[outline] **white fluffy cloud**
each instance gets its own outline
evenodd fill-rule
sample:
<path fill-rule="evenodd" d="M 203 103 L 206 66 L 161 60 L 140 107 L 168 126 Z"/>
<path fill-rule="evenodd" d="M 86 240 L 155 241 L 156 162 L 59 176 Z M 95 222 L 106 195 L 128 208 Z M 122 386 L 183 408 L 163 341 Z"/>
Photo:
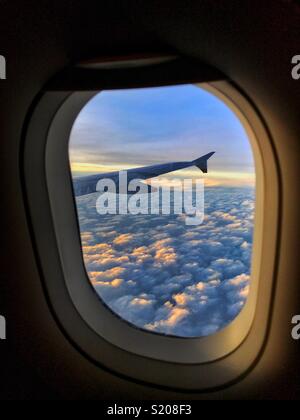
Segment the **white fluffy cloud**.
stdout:
<path fill-rule="evenodd" d="M 249 293 L 253 226 L 254 200 L 254 190 L 249 188 L 208 188 L 205 197 L 205 220 L 201 226 L 185 226 L 182 216 L 150 215 L 133 215 L 101 216 L 97 214 L 95 206 L 97 194 L 78 198 L 77 202 L 84 258 L 89 277 L 98 294 L 112 310 L 127 321 L 150 331 L 187 337 L 204 336 L 212 334 L 229 324 L 241 311 Z"/>

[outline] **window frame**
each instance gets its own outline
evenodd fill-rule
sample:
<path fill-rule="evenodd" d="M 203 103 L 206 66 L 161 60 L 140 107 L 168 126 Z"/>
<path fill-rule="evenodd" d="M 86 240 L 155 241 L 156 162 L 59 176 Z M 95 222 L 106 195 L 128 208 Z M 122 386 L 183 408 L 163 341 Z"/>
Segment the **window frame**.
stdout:
<path fill-rule="evenodd" d="M 187 390 L 204 390 L 222 386 L 233 382 L 253 366 L 263 348 L 268 328 L 275 269 L 279 211 L 279 177 L 274 150 L 268 131 L 254 106 L 230 81 L 221 81 L 200 85 L 219 97 L 233 109 L 245 127 L 252 144 L 256 168 L 256 202 L 250 295 L 240 315 L 224 329 L 211 336 L 196 338 L 184 338 L 155 334 L 135 327 L 113 314 L 99 299 L 87 276 L 83 261 L 76 209 L 72 192 L 72 182 L 69 165 L 68 148 L 69 137 L 74 121 L 82 108 L 98 91 L 89 90 L 76 92 L 53 89 L 44 93 L 30 118 L 24 143 L 24 189 L 29 219 L 36 247 L 36 254 L 43 279 L 44 288 L 51 310 L 64 334 L 82 353 L 95 363 L 126 377 L 164 387 Z M 272 207 L 272 214 L 267 212 Z"/>

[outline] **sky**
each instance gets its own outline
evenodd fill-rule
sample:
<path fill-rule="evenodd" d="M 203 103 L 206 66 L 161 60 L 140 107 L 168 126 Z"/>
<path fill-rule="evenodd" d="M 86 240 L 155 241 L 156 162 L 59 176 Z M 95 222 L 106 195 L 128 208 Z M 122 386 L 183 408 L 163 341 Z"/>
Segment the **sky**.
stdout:
<path fill-rule="evenodd" d="M 237 117 L 222 101 L 203 89 L 193 85 L 183 85 L 168 87 L 107 91 L 97 94 L 84 108 L 79 115 L 71 131 L 69 153 L 73 176 L 81 176 L 130 168 L 176 161 L 193 160 L 211 151 L 217 152 L 209 162 L 209 174 L 205 177 L 207 186 L 239 186 L 254 185 L 255 179 L 253 156 L 250 144 L 243 126 Z M 199 177 L 199 170 L 195 168 L 170 174 L 163 177 Z"/>

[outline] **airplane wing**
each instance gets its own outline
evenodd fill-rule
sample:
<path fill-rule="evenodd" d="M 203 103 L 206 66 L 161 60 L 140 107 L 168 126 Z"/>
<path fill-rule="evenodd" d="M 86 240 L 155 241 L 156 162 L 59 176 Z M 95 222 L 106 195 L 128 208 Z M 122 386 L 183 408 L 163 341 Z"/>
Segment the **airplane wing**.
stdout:
<path fill-rule="evenodd" d="M 128 183 L 129 182 L 135 179 L 147 180 L 164 174 L 194 166 L 198 167 L 203 173 L 207 173 L 208 169 L 207 164 L 208 159 L 216 152 L 212 152 L 192 161 L 175 162 L 130 169 L 126 171 Z M 103 173 L 85 177 L 75 178 L 73 184 L 75 196 L 80 196 L 96 192 L 97 182 L 102 179 L 109 179 L 118 184 L 119 172 L 115 172 Z"/>

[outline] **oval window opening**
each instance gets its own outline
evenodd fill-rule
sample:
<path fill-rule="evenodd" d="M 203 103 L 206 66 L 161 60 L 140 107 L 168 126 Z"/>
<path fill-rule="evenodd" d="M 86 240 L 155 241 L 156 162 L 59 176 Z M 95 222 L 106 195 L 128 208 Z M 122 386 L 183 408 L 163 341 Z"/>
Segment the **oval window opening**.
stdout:
<path fill-rule="evenodd" d="M 239 119 L 227 105 L 206 90 L 194 85 L 107 91 L 100 92 L 82 109 L 75 122 L 70 136 L 69 155 L 85 267 L 91 284 L 102 301 L 112 312 L 130 324 L 149 332 L 180 337 L 203 337 L 216 333 L 231 323 L 244 308 L 251 286 L 251 267 L 255 204 L 255 165 L 250 141 Z"/>

